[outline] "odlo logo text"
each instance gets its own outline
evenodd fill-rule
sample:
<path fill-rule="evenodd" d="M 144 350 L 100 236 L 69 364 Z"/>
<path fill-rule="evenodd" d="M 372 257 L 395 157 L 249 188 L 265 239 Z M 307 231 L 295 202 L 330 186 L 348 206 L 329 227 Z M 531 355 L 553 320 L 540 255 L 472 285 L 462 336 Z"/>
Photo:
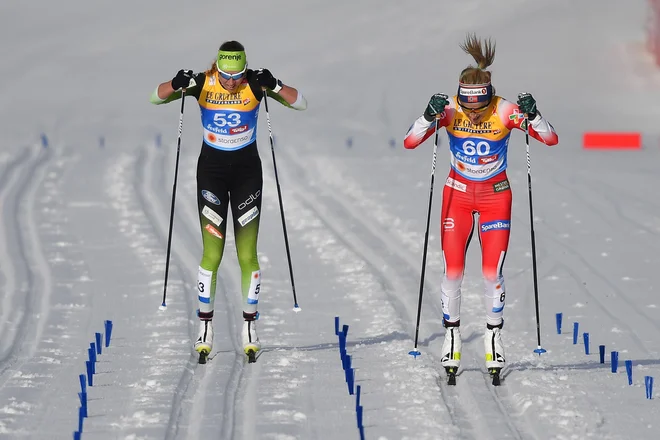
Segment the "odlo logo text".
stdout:
<path fill-rule="evenodd" d="M 253 194 L 250 194 L 250 195 L 245 201 L 238 205 L 238 209 L 242 211 L 243 210 L 245 209 L 252 203 L 260 196 L 261 192 L 262 191 L 258 190 Z"/>

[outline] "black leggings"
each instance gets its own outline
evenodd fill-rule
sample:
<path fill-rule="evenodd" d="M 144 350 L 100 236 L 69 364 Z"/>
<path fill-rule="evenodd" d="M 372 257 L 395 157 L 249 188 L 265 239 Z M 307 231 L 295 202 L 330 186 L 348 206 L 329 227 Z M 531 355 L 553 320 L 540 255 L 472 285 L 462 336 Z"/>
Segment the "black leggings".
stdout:
<path fill-rule="evenodd" d="M 241 284 L 243 297 L 246 301 L 244 312 L 249 313 L 256 313 L 260 286 L 260 270 L 257 253 L 257 242 L 261 207 L 263 182 L 261 162 L 256 143 L 235 151 L 222 151 L 203 144 L 197 166 L 197 188 L 198 206 L 203 244 L 203 254 L 199 270 L 198 281 L 200 318 L 211 318 L 214 306 L 217 271 L 223 256 L 228 211 L 230 205 L 238 259 L 241 270 Z"/>

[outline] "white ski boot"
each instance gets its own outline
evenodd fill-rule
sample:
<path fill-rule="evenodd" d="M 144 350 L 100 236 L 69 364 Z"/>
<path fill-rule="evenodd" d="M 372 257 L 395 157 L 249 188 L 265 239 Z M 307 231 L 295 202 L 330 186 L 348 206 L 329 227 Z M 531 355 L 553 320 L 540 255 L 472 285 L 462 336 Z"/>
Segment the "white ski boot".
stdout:
<path fill-rule="evenodd" d="M 503 323 L 497 326 L 493 326 L 487 323 L 487 328 L 484 337 L 486 367 L 489 372 L 493 369 L 502 369 L 505 365 L 505 355 L 501 337 L 501 331 Z"/>
<path fill-rule="evenodd" d="M 441 363 L 445 368 L 452 367 L 457 370 L 460 365 L 461 353 L 461 347 L 462 343 L 461 341 L 460 326 L 447 326 L 442 351 Z"/>
<path fill-rule="evenodd" d="M 197 340 L 194 345 L 194 349 L 200 354 L 200 363 L 205 363 L 206 358 L 212 349 L 213 343 L 213 332 L 212 321 L 208 320 L 200 320 L 199 335 Z"/>
<path fill-rule="evenodd" d="M 258 337 L 256 327 L 256 322 L 257 314 L 248 314 L 244 313 L 243 315 L 245 320 L 243 326 L 242 335 L 244 352 L 248 357 L 249 364 L 250 363 L 256 362 L 257 354 L 261 348 L 261 344 Z"/>
<path fill-rule="evenodd" d="M 447 374 L 447 383 L 450 385 L 456 385 L 456 375 L 460 365 L 461 353 L 461 346 L 462 344 L 460 330 L 460 320 L 455 323 L 449 323 L 443 320 L 446 331 L 442 351 L 441 363 Z"/>

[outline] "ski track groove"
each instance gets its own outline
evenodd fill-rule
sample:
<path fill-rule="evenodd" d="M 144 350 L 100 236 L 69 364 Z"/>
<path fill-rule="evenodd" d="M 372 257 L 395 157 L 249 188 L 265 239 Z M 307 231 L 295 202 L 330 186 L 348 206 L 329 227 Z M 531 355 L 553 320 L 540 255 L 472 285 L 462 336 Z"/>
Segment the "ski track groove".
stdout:
<path fill-rule="evenodd" d="M 233 348 L 232 354 L 231 369 L 222 392 L 224 402 L 223 415 L 232 423 L 222 423 L 221 429 L 222 433 L 221 438 L 234 438 L 239 423 L 238 419 L 239 415 L 235 409 L 241 397 L 239 391 L 245 375 L 245 359 L 240 341 L 241 337 L 236 323 L 237 310 L 235 299 L 229 292 L 240 292 L 240 280 L 235 280 L 235 275 L 241 269 L 237 266 L 229 268 L 230 260 L 223 256 L 224 263 L 219 268 L 216 283 L 216 292 L 223 291 L 222 297 L 216 296 L 216 307 L 219 301 L 228 308 L 225 322 L 230 344 Z M 183 242 L 193 243 L 201 240 L 198 227 L 199 223 L 195 182 L 193 194 L 188 194 L 184 201 L 190 201 L 190 206 L 179 213 L 179 218 L 183 217 L 185 220 L 181 223 L 187 226 L 178 232 L 186 234 Z M 200 401 L 208 400 L 207 396 L 209 387 L 205 385 L 214 378 L 225 376 L 224 372 L 218 372 L 221 365 L 219 359 L 212 364 L 214 369 L 208 373 L 208 363 L 204 375 L 207 380 L 200 384 L 205 399 L 197 396 L 196 401 L 198 405 Z M 198 428 L 192 435 L 188 434 L 188 438 L 197 439 L 202 436 L 201 429 L 205 418 L 202 411 L 191 411 L 192 415 L 198 413 L 198 422 L 191 424 Z M 196 174 L 196 159 L 193 164 L 185 169 L 192 170 L 189 177 L 194 181 Z M 226 357 L 227 351 L 221 353 L 217 352 L 211 359 Z M 190 256 L 195 260 L 199 260 L 200 256 Z M 164 163 L 157 169 L 164 169 Z M 217 338 L 213 343 L 217 347 Z M 225 242 L 225 250 L 227 250 L 227 242 Z M 166 157 L 160 156 L 163 161 Z M 216 332 L 213 336 L 221 334 Z M 211 409 L 216 409 L 212 405 Z"/>
<path fill-rule="evenodd" d="M 396 297 L 396 292 L 405 287 L 403 281 L 407 276 L 402 274 L 407 270 L 413 270 L 415 274 L 419 269 L 406 249 L 395 249 L 382 238 L 390 236 L 375 225 L 368 225 L 330 191 L 317 191 L 311 196 L 305 186 L 300 184 L 306 174 L 304 167 L 300 164 L 300 160 L 287 153 L 287 162 L 283 169 L 297 168 L 287 173 L 294 183 L 296 192 L 306 208 L 315 213 L 327 227 L 344 245 L 362 258 L 376 277 L 382 281 L 388 298 L 403 322 L 412 323 L 417 311 L 413 313 Z M 491 390 L 489 394 L 505 424 L 505 433 L 494 433 L 493 427 L 486 424 L 483 417 L 474 414 L 474 409 L 483 414 L 482 406 L 476 396 L 484 396 L 482 387 L 473 388 L 474 381 L 467 377 L 460 381 L 463 385 L 456 384 L 460 388 L 468 388 L 471 402 L 471 408 L 466 409 L 463 401 L 467 396 L 463 393 L 454 397 L 448 388 L 453 386 L 439 384 L 444 381 L 444 376 L 440 372 L 438 384 L 442 392 L 442 398 L 447 407 L 451 422 L 460 430 L 462 421 L 467 419 L 475 429 L 475 438 L 510 438 L 521 439 L 525 438 L 509 414 L 515 414 L 515 404 L 509 402 L 505 403 L 502 398 Z M 427 295 L 427 302 L 430 296 L 432 308 L 441 316 L 441 309 L 435 296 Z M 380 255 L 387 255 L 388 261 L 397 260 L 397 264 L 377 263 Z M 428 350 L 435 364 L 439 365 L 439 355 Z M 396 275 L 387 275 L 385 268 L 389 266 Z M 528 433 L 533 430 L 526 422 L 526 434 L 536 435 Z M 324 219 L 332 218 L 336 221 L 332 224 Z M 336 223 L 353 226 L 341 228 Z M 425 285 L 435 285 L 425 279 Z M 464 371 L 462 375 L 473 375 L 468 371 Z M 448 397 L 452 400 L 456 405 L 450 404 Z M 488 388 L 492 387 L 491 383 L 486 383 Z M 478 374 L 484 374 L 478 369 Z M 489 381 L 488 375 L 484 380 Z"/>
<path fill-rule="evenodd" d="M 135 162 L 134 183 L 136 190 L 136 195 L 142 207 L 148 222 L 154 225 L 154 232 L 161 241 L 167 241 L 167 229 L 164 234 L 160 226 L 159 217 L 155 212 L 161 212 L 153 204 L 153 197 L 148 196 L 153 193 L 148 184 L 152 180 L 151 173 L 153 166 L 151 158 L 146 149 L 141 149 Z M 185 367 L 173 396 L 172 405 L 166 431 L 166 440 L 176 438 L 178 431 L 178 423 L 182 407 L 182 403 L 193 384 L 196 364 L 195 355 L 192 353 Z M 172 269 L 176 271 L 182 281 L 183 285 L 190 284 L 187 273 L 181 269 L 172 256 L 176 253 L 172 248 L 170 263 L 169 281 L 171 281 Z M 186 303 L 189 313 L 192 306 L 190 300 L 186 296 Z M 188 331 L 189 337 L 192 337 L 192 330 L 189 325 Z M 170 212 L 167 210 L 162 212 Z"/>
<path fill-rule="evenodd" d="M 218 371 L 223 364 L 219 361 L 227 355 L 214 349 L 206 365 L 200 367 L 197 354 L 193 351 L 180 379 L 173 397 L 171 411 L 166 430 L 166 440 L 180 438 L 181 426 L 186 418 L 189 426 L 184 438 L 201 438 L 208 390 L 213 388 L 211 382 L 227 375 Z M 160 151 L 156 159 L 148 146 L 140 151 L 136 165 L 136 189 L 147 218 L 155 227 L 156 232 L 163 243 L 167 243 L 168 225 L 158 220 L 166 217 L 155 213 L 169 213 L 171 208 L 171 199 L 161 196 L 154 197 L 153 195 L 171 194 L 162 190 L 171 186 L 173 182 L 165 183 L 167 172 L 163 171 L 154 174 L 152 170 L 167 170 L 165 160 L 170 156 Z M 199 220 L 180 209 L 175 211 L 170 262 L 170 276 L 174 265 L 185 287 L 197 284 L 189 272 L 181 267 L 184 262 L 197 260 L 200 256 L 195 256 L 187 247 L 176 243 L 195 243 L 199 241 L 198 231 L 192 232 L 191 229 Z M 236 415 L 232 404 L 236 401 L 243 370 L 242 357 L 238 356 L 239 344 L 233 313 L 229 313 L 229 319 L 225 321 L 227 334 L 231 336 L 234 349 L 230 372 L 224 383 L 224 413 L 227 417 L 221 427 L 222 433 L 221 438 L 233 438 L 236 421 Z M 221 289 L 225 297 L 230 290 L 226 284 L 227 277 L 218 275 L 216 290 Z M 196 299 L 191 295 L 186 295 L 186 299 L 189 315 L 196 309 Z M 188 327 L 191 343 L 196 337 L 196 322 L 192 318 Z M 222 329 L 214 326 L 214 345 L 224 344 L 225 340 L 219 340 L 218 336 L 223 334 Z M 181 198 L 181 172 L 179 172 L 176 199 Z M 233 309 L 231 298 L 225 298 L 230 309 Z M 186 411 L 186 405 L 195 410 Z M 182 204 L 175 201 L 175 207 Z"/>
<path fill-rule="evenodd" d="M 4 296 L 2 300 L 2 313 L 0 316 L 0 335 L 6 335 L 5 328 L 11 308 L 13 293 L 16 289 L 16 278 L 14 274 L 17 270 L 15 261 L 13 259 L 7 246 L 3 246 L 0 250 L 0 258 L 3 264 L 3 269 L 2 273 L 4 280 Z M 24 164 L 28 159 L 30 152 L 26 148 L 23 153 L 14 158 L 5 165 L 0 176 L 0 201 L 3 207 L 7 205 L 4 201 L 14 185 L 14 181 L 18 178 L 17 174 Z M 3 221 L 3 234 L 5 238 L 4 243 L 8 242 L 7 237 L 10 237 L 10 232 L 6 224 Z M 2 367 L 6 358 L 12 354 L 10 349 L 5 357 L 0 358 L 0 371 L 4 371 Z M 4 217 L 4 208 L 1 213 Z"/>
<path fill-rule="evenodd" d="M 13 264 L 15 279 L 21 279 L 19 267 L 23 265 L 25 272 L 24 281 L 19 289 L 14 289 L 14 293 L 23 292 L 23 311 L 12 342 L 7 352 L 0 361 L 0 388 L 4 387 L 7 380 L 7 371 L 11 368 L 17 369 L 33 356 L 38 346 L 48 315 L 38 312 L 48 312 L 48 306 L 44 307 L 43 301 L 48 301 L 50 297 L 50 286 L 47 282 L 50 276 L 50 270 L 42 249 L 38 244 L 39 240 L 32 213 L 36 198 L 36 189 L 42 182 L 45 175 L 44 168 L 51 156 L 51 150 L 37 149 L 19 156 L 12 164 L 12 176 L 15 176 L 14 195 L 5 206 L 12 210 L 12 214 L 8 221 L 11 225 L 5 228 L 8 243 L 15 242 L 15 247 L 11 260 L 20 264 Z M 40 307 L 37 302 L 39 298 L 35 287 L 43 283 L 42 303 Z M 27 318 L 38 315 L 37 325 L 31 326 L 33 320 Z M 23 220 L 21 206 L 27 206 L 27 214 Z M 26 252 L 27 248 L 35 251 L 31 259 Z M 23 224 L 27 227 L 28 232 L 24 231 Z M 30 335 L 32 327 L 35 334 Z M 11 229 L 15 234 L 8 234 Z M 8 296 L 13 292 L 6 291 Z M 35 265 L 30 264 L 34 260 Z"/>

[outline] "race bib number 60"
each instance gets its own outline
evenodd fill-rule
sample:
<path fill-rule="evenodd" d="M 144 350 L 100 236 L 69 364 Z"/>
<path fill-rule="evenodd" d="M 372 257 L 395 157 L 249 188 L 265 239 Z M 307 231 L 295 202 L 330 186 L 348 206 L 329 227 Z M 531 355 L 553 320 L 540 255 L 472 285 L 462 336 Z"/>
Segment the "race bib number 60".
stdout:
<path fill-rule="evenodd" d="M 490 148 L 491 148 L 489 143 L 485 141 L 481 141 L 475 144 L 475 142 L 471 140 L 468 140 L 464 142 L 462 147 L 465 154 L 471 156 L 477 155 L 480 156 L 485 156 L 490 154 Z"/>

